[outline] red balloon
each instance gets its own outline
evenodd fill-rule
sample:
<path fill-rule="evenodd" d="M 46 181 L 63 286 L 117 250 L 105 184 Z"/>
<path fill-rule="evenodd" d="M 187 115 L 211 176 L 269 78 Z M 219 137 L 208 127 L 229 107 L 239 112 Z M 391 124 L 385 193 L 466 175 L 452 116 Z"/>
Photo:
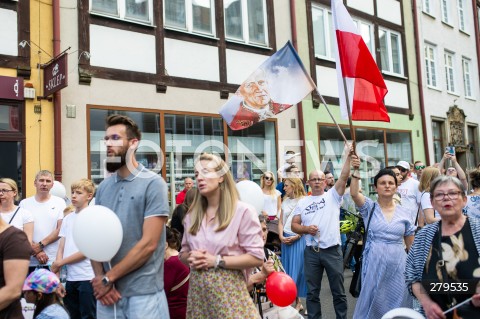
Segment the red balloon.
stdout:
<path fill-rule="evenodd" d="M 297 294 L 297 289 L 295 283 L 292 278 L 288 275 L 282 272 L 272 272 L 268 277 L 266 281 L 266 292 L 267 296 L 271 302 L 275 305 L 280 307 L 284 307 L 288 306 L 294 302 L 296 298 Z"/>

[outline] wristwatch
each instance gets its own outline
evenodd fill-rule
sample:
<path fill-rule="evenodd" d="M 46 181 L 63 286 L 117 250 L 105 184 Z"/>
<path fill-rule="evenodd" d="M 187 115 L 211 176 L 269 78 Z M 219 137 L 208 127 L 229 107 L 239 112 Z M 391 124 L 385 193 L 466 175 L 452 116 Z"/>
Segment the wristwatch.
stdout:
<path fill-rule="evenodd" d="M 215 268 L 220 268 L 225 269 L 225 261 L 222 257 L 221 255 L 217 255 L 216 260 Z"/>
<path fill-rule="evenodd" d="M 105 276 L 107 275 L 103 276 L 102 280 L 102 284 L 105 286 L 108 286 L 111 282 L 107 276 Z"/>
<path fill-rule="evenodd" d="M 38 243 L 41 249 L 43 250 L 45 246 L 40 240 L 39 243 Z"/>

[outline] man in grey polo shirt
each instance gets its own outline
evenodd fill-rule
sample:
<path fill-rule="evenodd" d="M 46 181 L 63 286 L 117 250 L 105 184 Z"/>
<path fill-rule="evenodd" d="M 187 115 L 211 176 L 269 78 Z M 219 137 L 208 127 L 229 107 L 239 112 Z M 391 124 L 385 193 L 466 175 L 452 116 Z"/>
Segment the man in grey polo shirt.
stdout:
<path fill-rule="evenodd" d="M 163 274 L 163 264 L 165 245 L 165 223 L 169 213 L 166 184 L 160 176 L 149 171 L 135 160 L 135 152 L 142 137 L 136 122 L 122 115 L 110 115 L 106 121 L 106 134 L 104 139 L 107 149 L 107 170 L 115 173 L 100 184 L 96 193 L 96 204 L 106 206 L 115 212 L 121 221 L 123 229 L 123 239 L 119 251 L 111 260 L 111 270 L 109 264 L 92 261 L 95 277 L 92 282 L 97 303 L 97 318 L 114 318 L 114 311 L 116 307 L 116 318 L 169 318 L 168 306 L 164 291 Z"/>

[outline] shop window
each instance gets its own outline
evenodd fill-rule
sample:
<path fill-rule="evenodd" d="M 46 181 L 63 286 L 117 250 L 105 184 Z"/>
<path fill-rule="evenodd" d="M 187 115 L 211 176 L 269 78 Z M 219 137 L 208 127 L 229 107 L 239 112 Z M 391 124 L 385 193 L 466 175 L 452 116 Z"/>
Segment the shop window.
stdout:
<path fill-rule="evenodd" d="M 166 180 L 170 187 L 176 194 L 183 189 L 183 180 L 188 177 L 194 179 L 194 162 L 197 156 L 204 152 L 213 153 L 217 153 L 224 157 L 225 150 L 223 140 L 223 126 L 222 119 L 208 116 L 199 116 L 165 114 L 166 173 Z M 175 182 L 171 186 L 171 181 Z M 174 169 L 171 169 L 172 165 Z"/>
<path fill-rule="evenodd" d="M 360 169 L 362 181 L 361 186 L 366 195 L 374 197 L 375 191 L 373 185 L 373 177 L 377 174 L 379 170 L 387 166 L 394 165 L 401 159 L 412 163 L 411 136 L 410 132 L 392 131 L 382 129 L 362 128 L 355 128 L 356 140 L 356 149 L 357 153 L 362 159 L 362 165 Z M 320 168 L 323 170 L 330 170 L 337 179 L 342 169 L 344 161 L 342 157 L 344 149 L 344 141 L 339 135 L 337 126 L 319 126 L 320 136 Z M 341 128 L 347 139 L 350 139 L 350 130 L 347 126 Z"/>
<path fill-rule="evenodd" d="M 232 173 L 238 180 L 239 172 L 248 172 L 242 176 L 259 183 L 262 172 L 269 170 L 277 172 L 276 153 L 276 130 L 274 121 L 265 121 L 241 131 L 228 131 L 228 141 L 224 141 L 224 122 L 220 116 L 206 116 L 163 112 L 126 111 L 121 109 L 101 109 L 89 108 L 90 126 L 90 177 L 97 185 L 110 174 L 105 170 L 106 150 L 103 140 L 105 135 L 105 119 L 112 114 L 122 114 L 130 117 L 137 123 L 142 133 L 142 140 L 136 154 L 137 161 L 158 174 L 162 174 L 163 165 L 165 165 L 165 179 L 169 188 L 169 199 L 173 204 L 176 195 L 183 189 L 183 182 L 186 177 L 194 178 L 194 161 L 201 153 L 205 152 L 217 154 L 225 160 L 228 153 L 229 166 L 233 166 Z M 161 136 L 160 125 L 164 127 L 165 135 Z M 163 113 L 163 125 L 160 120 Z"/>
<path fill-rule="evenodd" d="M 234 131 L 228 128 L 229 165 L 231 166 L 233 175 L 236 180 L 248 179 L 260 183 L 260 178 L 264 171 L 272 171 L 276 177 L 277 165 L 276 161 L 275 126 L 275 122 L 271 121 L 263 121 L 243 130 Z"/>

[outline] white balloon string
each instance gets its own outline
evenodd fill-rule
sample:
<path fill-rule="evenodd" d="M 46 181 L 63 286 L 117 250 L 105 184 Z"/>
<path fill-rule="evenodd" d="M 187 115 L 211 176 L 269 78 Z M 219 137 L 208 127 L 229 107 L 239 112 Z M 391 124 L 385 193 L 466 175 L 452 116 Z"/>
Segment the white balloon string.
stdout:
<path fill-rule="evenodd" d="M 463 305 L 471 301 L 473 297 L 471 297 L 467 299 L 451 308 L 450 308 L 442 314 L 446 314 Z"/>
<path fill-rule="evenodd" d="M 114 319 L 118 318 L 117 317 L 116 310 L 116 304 L 118 303 L 114 303 L 113 306 L 114 315 Z M 112 269 L 111 262 L 111 261 L 108 262 L 109 268 L 110 271 Z M 115 288 L 115 286 L 113 283 L 113 288 Z"/>

